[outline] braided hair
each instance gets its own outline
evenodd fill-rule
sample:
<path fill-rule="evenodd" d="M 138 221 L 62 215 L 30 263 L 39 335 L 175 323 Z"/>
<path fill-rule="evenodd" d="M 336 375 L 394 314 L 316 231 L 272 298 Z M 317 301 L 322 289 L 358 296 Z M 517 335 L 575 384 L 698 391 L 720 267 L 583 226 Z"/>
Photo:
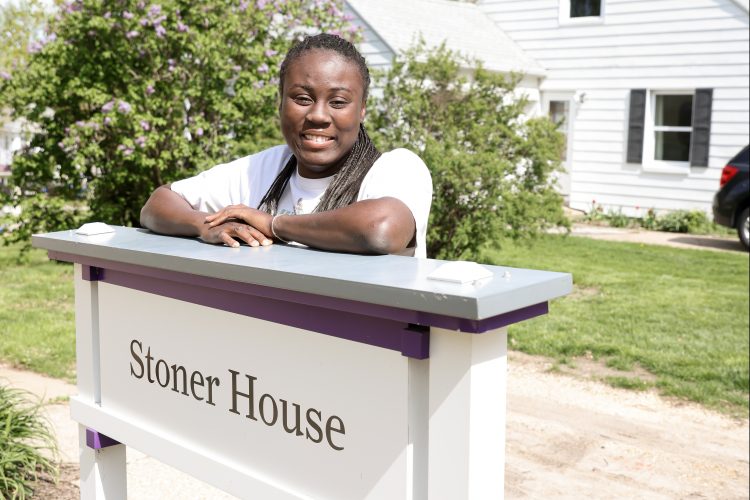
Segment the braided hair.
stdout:
<path fill-rule="evenodd" d="M 328 211 L 346 206 L 355 202 L 363 179 L 381 154 L 376 148 L 365 131 L 364 127 L 361 123 L 358 136 L 352 148 L 344 159 L 341 167 L 324 193 L 314 212 Z M 338 36 L 325 33 L 307 37 L 290 49 L 280 67 L 279 86 L 279 94 L 283 95 L 284 80 L 290 64 L 307 52 L 316 49 L 333 51 L 348 60 L 356 64 L 362 78 L 363 86 L 363 100 L 366 100 L 370 81 L 369 71 L 363 57 L 351 43 Z M 277 212 L 279 202 L 297 166 L 297 159 L 293 155 L 271 185 L 259 204 L 258 208 L 273 215 Z"/>

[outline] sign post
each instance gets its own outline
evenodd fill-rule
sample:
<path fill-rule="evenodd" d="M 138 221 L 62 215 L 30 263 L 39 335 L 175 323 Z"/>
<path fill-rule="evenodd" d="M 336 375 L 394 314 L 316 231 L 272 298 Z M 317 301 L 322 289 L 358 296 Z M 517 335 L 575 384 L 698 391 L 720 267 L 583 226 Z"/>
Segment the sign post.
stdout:
<path fill-rule="evenodd" d="M 81 498 L 126 498 L 125 446 L 130 446 L 241 498 L 286 499 L 501 499 L 503 490 L 505 426 L 506 326 L 547 312 L 547 301 L 570 292 L 571 275 L 487 266 L 493 276 L 465 284 L 433 281 L 426 277 L 443 262 L 395 256 L 354 256 L 285 246 L 228 248 L 203 244 L 196 240 L 160 236 L 132 228 L 117 228 L 114 233 L 83 237 L 69 231 L 34 236 L 34 245 L 48 250 L 50 258 L 75 263 L 78 395 L 71 399 L 71 415 L 81 425 Z"/>

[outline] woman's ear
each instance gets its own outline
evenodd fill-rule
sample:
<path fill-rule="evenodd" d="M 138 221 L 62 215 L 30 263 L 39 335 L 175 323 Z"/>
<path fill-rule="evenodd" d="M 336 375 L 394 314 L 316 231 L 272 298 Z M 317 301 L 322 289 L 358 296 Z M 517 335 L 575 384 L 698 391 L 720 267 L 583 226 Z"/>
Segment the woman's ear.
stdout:
<path fill-rule="evenodd" d="M 366 114 L 366 104 L 363 103 L 361 108 L 360 115 L 360 121 L 363 122 L 365 118 Z"/>

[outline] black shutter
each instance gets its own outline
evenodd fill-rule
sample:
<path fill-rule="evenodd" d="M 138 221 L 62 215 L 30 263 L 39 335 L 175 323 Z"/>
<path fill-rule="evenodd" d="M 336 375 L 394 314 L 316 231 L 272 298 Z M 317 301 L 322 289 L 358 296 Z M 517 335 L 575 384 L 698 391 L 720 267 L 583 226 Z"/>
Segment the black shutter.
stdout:
<path fill-rule="evenodd" d="M 642 163 L 644 136 L 645 112 L 646 97 L 647 91 L 644 89 L 633 89 L 630 93 L 629 124 L 628 128 L 627 163 Z"/>
<path fill-rule="evenodd" d="M 710 132 L 712 108 L 712 99 L 713 89 L 696 89 L 693 104 L 692 129 L 690 151 L 690 165 L 703 167 L 708 166 L 708 160 L 710 140 Z"/>

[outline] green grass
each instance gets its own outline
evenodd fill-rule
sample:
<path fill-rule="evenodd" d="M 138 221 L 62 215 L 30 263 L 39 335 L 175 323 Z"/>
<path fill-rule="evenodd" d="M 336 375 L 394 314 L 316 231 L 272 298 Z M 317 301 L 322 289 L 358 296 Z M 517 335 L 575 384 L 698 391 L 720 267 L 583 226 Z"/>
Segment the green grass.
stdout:
<path fill-rule="evenodd" d="M 12 365 L 72 381 L 75 377 L 75 339 L 72 265 L 55 263 L 48 260 L 45 252 L 33 249 L 24 261 L 18 262 L 18 247 L 0 247 L 0 360 Z"/>
<path fill-rule="evenodd" d="M 687 399 L 735 414 L 748 416 L 749 318 L 748 254 L 690 250 L 638 244 L 602 241 L 573 237 L 551 236 L 539 239 L 528 246 L 504 245 L 502 249 L 487 252 L 487 260 L 493 264 L 573 273 L 575 291 L 568 297 L 551 301 L 550 314 L 510 327 L 510 348 L 558 359 L 583 356 L 588 352 L 612 369 L 627 370 L 639 367 L 654 375 L 655 382 L 640 382 L 633 384 L 640 389 L 650 383 L 665 395 Z M 610 383 L 619 386 L 629 385 L 619 377 L 610 377 Z"/>

